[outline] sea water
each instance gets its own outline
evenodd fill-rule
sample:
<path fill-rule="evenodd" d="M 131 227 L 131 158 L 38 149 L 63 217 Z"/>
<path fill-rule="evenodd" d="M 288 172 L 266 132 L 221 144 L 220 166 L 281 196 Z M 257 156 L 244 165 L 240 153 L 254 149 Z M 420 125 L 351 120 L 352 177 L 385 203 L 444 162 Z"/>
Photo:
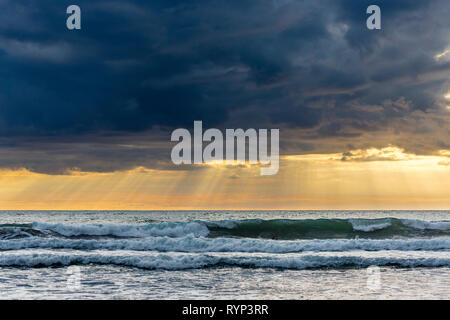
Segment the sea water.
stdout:
<path fill-rule="evenodd" d="M 0 299 L 450 299 L 450 211 L 137 211 L 1 211 L 0 216 Z"/>

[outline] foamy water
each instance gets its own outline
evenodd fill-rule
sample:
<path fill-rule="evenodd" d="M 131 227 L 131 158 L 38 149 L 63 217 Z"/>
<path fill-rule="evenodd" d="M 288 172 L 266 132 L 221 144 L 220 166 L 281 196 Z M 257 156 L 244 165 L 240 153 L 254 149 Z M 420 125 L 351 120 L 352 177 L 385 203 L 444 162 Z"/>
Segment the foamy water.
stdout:
<path fill-rule="evenodd" d="M 24 298 L 169 299 L 274 298 L 280 299 L 415 298 L 450 298 L 449 280 L 450 260 L 450 213 L 446 211 L 343 211 L 289 212 L 282 211 L 260 212 L 195 212 L 23 212 L 0 212 L 0 298 Z M 368 269 L 376 266 L 377 287 L 368 285 L 374 275 Z M 264 289 L 256 290 L 258 282 Z"/>

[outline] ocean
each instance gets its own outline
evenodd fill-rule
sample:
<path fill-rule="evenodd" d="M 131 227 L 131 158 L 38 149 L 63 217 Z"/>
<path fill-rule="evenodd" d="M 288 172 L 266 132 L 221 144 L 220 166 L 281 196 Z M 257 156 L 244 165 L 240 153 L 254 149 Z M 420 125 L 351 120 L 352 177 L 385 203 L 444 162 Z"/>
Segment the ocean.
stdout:
<path fill-rule="evenodd" d="M 390 211 L 381 211 L 0 211 L 0 299 L 336 299 L 450 299 L 450 211 Z"/>

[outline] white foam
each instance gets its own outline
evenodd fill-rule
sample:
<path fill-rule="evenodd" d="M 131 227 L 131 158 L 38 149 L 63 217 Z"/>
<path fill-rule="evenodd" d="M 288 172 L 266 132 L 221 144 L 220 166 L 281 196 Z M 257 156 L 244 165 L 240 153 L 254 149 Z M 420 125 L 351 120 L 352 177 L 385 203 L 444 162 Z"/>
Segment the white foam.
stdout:
<path fill-rule="evenodd" d="M 33 235 L 19 227 L 6 227 L 8 228 L 3 228 L 2 232 L 0 235 L 0 239 L 4 240 L 17 238 L 24 237 L 30 237 Z"/>
<path fill-rule="evenodd" d="M 406 219 L 402 219 L 401 222 L 405 225 L 412 228 L 420 230 L 450 230 L 450 221 L 426 221 L 420 220 Z"/>
<path fill-rule="evenodd" d="M 393 239 L 374 240 L 368 239 L 343 239 L 287 241 L 255 239 L 220 238 L 209 238 L 190 236 L 176 238 L 164 237 L 150 237 L 137 240 L 128 239 L 98 240 L 67 239 L 34 237 L 21 239 L 0 241 L 0 251 L 28 249 L 64 249 L 87 250 L 121 250 L 200 253 L 209 252 L 286 253 L 305 252 L 305 251 L 318 252 L 332 251 L 339 252 L 359 250 L 370 251 L 395 250 L 404 251 L 427 251 L 450 250 L 450 238 L 410 239 L 405 240 Z"/>
<path fill-rule="evenodd" d="M 198 222 L 169 222 L 153 223 L 145 225 L 109 225 L 105 224 L 101 225 L 88 224 L 82 225 L 73 225 L 53 224 L 34 222 L 32 225 L 34 229 L 41 230 L 47 230 L 52 231 L 64 236 L 80 236 L 84 235 L 97 236 L 137 237 L 161 236 L 176 237 L 180 237 L 188 235 L 201 236 L 206 236 L 209 232 L 205 224 Z"/>
<path fill-rule="evenodd" d="M 368 232 L 372 232 L 377 230 L 381 230 L 391 226 L 391 222 L 389 221 L 380 221 L 374 220 L 376 221 L 364 219 L 366 220 L 356 219 L 349 219 L 349 222 L 352 224 L 353 230 L 358 231 Z"/>
<path fill-rule="evenodd" d="M 217 227 L 221 228 L 232 229 L 236 227 L 239 223 L 242 223 L 242 221 L 230 220 L 220 220 L 218 221 L 210 221 L 206 222 L 207 226 L 212 227 Z M 243 220 L 244 222 L 247 220 Z"/>
<path fill-rule="evenodd" d="M 383 266 L 387 265 L 407 268 L 416 267 L 439 267 L 450 266 L 450 258 L 394 258 L 378 257 L 372 258 L 353 256 L 326 256 L 310 255 L 295 257 L 274 257 L 268 256 L 264 257 L 248 256 L 239 257 L 235 256 L 196 255 L 190 254 L 169 255 L 165 254 L 142 256 L 125 255 L 81 254 L 10 254 L 0 256 L 0 266 L 16 266 L 25 267 L 58 266 L 96 264 L 103 264 L 134 267 L 150 269 L 178 270 L 211 267 L 220 265 L 261 268 L 305 269 L 312 268 L 331 268 L 354 267 Z"/>

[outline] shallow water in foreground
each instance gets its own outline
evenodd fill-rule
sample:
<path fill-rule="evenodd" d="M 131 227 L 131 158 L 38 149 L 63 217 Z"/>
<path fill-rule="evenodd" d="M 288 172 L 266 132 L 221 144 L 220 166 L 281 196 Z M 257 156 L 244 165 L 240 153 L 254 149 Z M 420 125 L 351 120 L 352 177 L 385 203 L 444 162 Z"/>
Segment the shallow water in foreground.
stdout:
<path fill-rule="evenodd" d="M 288 270 L 232 268 L 199 269 L 176 271 L 153 270 L 151 271 L 134 268 L 103 266 L 81 266 L 81 285 L 79 289 L 67 290 L 68 268 L 17 269 L 1 268 L 0 282 L 2 289 L 0 293 L 0 299 L 173 299 L 323 299 L 450 299 L 450 268 L 427 268 L 407 269 L 384 267 L 380 269 L 380 287 L 371 289 L 367 287 L 367 269 L 321 270 Z"/>

